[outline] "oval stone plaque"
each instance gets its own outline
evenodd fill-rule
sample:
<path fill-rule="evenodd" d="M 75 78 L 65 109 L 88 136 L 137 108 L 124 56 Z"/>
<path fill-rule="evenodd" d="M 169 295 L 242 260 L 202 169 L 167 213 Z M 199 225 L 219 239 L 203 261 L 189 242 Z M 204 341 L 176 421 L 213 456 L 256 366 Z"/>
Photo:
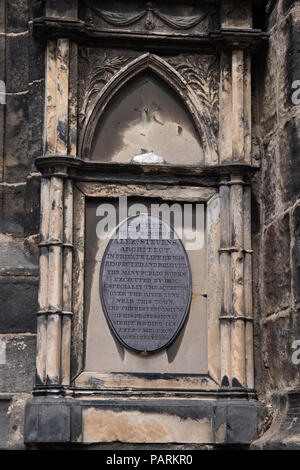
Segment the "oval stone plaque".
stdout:
<path fill-rule="evenodd" d="M 183 326 L 189 311 L 192 287 L 190 267 L 187 255 L 182 243 L 171 226 L 158 217 L 142 214 L 130 218 L 122 222 L 107 245 L 102 261 L 100 273 L 100 293 L 103 309 L 110 328 L 119 341 L 126 347 L 140 353 L 154 353 L 166 347 L 173 342 Z"/>

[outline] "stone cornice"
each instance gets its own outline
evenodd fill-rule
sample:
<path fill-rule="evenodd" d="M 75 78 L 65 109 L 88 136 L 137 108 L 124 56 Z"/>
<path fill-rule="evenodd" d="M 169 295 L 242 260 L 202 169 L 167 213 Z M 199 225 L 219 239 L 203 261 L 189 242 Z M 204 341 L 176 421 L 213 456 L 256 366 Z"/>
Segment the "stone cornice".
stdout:
<path fill-rule="evenodd" d="M 253 49 L 267 42 L 269 34 L 259 29 L 249 29 L 227 28 L 212 30 L 204 34 L 200 34 L 172 32 L 172 34 L 150 32 L 106 31 L 98 30 L 92 25 L 80 20 L 65 20 L 58 18 L 43 17 L 33 20 L 33 34 L 37 37 L 46 39 L 61 38 L 68 38 L 85 45 L 113 46 L 124 47 L 137 46 L 148 49 L 157 48 L 161 49 L 192 50 L 199 49 L 216 51 L 224 48 L 242 48 Z"/>
<path fill-rule="evenodd" d="M 243 163 L 234 163 L 206 166 L 183 166 L 160 164 L 115 163 L 109 163 L 89 161 L 66 155 L 49 155 L 36 158 L 35 164 L 38 170 L 42 173 L 43 177 L 55 176 L 86 181 L 122 181 L 127 182 L 130 180 L 135 181 L 146 178 L 154 179 L 158 180 L 168 178 L 170 185 L 174 183 L 173 178 L 178 179 L 187 180 L 185 184 L 195 184 L 198 179 L 200 185 L 202 179 L 209 178 L 212 185 L 221 183 L 226 185 L 226 179 L 233 175 L 237 175 L 248 180 L 258 171 L 259 167 Z"/>

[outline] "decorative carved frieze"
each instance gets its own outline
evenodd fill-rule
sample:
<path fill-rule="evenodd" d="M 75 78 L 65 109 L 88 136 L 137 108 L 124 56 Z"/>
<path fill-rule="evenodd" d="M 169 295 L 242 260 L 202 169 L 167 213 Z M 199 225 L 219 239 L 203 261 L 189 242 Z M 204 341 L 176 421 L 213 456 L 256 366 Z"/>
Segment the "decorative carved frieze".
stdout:
<path fill-rule="evenodd" d="M 167 0 L 152 2 L 145 0 L 132 0 L 128 2 L 122 2 L 115 0 L 83 0 L 78 3 L 74 0 L 61 0 L 57 2 L 48 0 L 47 7 L 37 1 L 32 13 L 33 19 L 33 34 L 40 39 L 56 39 L 65 38 L 89 47 L 111 47 L 141 49 L 155 52 L 159 50 L 179 52 L 200 50 L 209 54 L 224 48 L 240 48 L 252 50 L 263 45 L 268 40 L 268 34 L 252 27 L 252 19 L 251 2 L 247 0 L 236 1 L 232 0 L 208 0 L 204 1 L 190 0 Z"/>
<path fill-rule="evenodd" d="M 92 25 L 97 29 L 105 30 L 112 29 L 124 30 L 130 28 L 132 30 L 144 32 L 170 32 L 174 31 L 199 32 L 207 32 L 211 22 L 211 15 L 213 8 L 201 3 L 201 5 L 182 5 L 165 2 L 137 1 L 124 5 L 123 11 L 117 10 L 113 2 L 103 2 L 100 7 L 97 2 L 92 0 L 87 2 L 85 23 Z"/>

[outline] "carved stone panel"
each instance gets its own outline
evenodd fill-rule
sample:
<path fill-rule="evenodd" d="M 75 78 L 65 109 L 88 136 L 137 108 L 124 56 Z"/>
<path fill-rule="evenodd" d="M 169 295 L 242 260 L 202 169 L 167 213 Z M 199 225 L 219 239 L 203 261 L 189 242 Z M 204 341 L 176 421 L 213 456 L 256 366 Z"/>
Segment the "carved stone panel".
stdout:
<path fill-rule="evenodd" d="M 79 57 L 78 64 L 79 74 L 78 78 L 79 90 L 79 125 L 81 128 L 89 112 L 92 109 L 99 94 L 103 88 L 107 83 L 121 68 L 125 66 L 138 55 L 137 53 L 120 50 L 106 50 L 95 48 L 89 48 L 83 47 L 79 49 Z"/>
<path fill-rule="evenodd" d="M 188 1 L 184 3 L 180 2 L 171 2 L 167 1 L 157 2 L 141 0 L 134 0 L 129 2 L 111 1 L 103 1 L 100 6 L 98 1 L 90 0 L 86 9 L 86 14 L 85 21 L 96 29 L 103 31 L 127 31 L 150 34 L 155 34 L 159 33 L 168 34 L 196 34 L 208 32 L 211 27 L 215 25 L 216 21 L 214 5 L 209 5 L 203 2 Z"/>
<path fill-rule="evenodd" d="M 168 56 L 164 58 L 186 81 L 195 93 L 199 101 L 199 105 L 206 125 L 206 131 L 209 135 L 212 144 L 217 152 L 217 143 L 216 139 L 218 134 L 219 126 L 219 97 L 220 75 L 220 67 L 218 57 L 214 55 L 196 54 L 191 55 L 185 54 L 181 54 L 177 56 Z"/>

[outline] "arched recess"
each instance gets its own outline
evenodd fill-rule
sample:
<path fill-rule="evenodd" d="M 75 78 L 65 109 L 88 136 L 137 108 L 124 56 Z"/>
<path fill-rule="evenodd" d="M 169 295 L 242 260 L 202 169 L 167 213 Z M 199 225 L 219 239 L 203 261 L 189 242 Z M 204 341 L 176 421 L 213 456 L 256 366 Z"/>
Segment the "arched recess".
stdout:
<path fill-rule="evenodd" d="M 79 154 L 82 158 L 89 159 L 91 152 L 92 144 L 97 125 L 106 109 L 111 101 L 125 85 L 142 73 L 148 71 L 155 75 L 171 88 L 183 103 L 193 122 L 196 130 L 199 136 L 204 156 L 204 160 L 202 164 L 210 164 L 218 162 L 215 139 L 210 124 L 212 117 L 208 116 L 193 90 L 182 76 L 171 66 L 166 61 L 155 55 L 147 53 L 134 60 L 115 74 L 103 88 L 92 106 L 85 117 L 81 133 L 79 144 Z"/>

